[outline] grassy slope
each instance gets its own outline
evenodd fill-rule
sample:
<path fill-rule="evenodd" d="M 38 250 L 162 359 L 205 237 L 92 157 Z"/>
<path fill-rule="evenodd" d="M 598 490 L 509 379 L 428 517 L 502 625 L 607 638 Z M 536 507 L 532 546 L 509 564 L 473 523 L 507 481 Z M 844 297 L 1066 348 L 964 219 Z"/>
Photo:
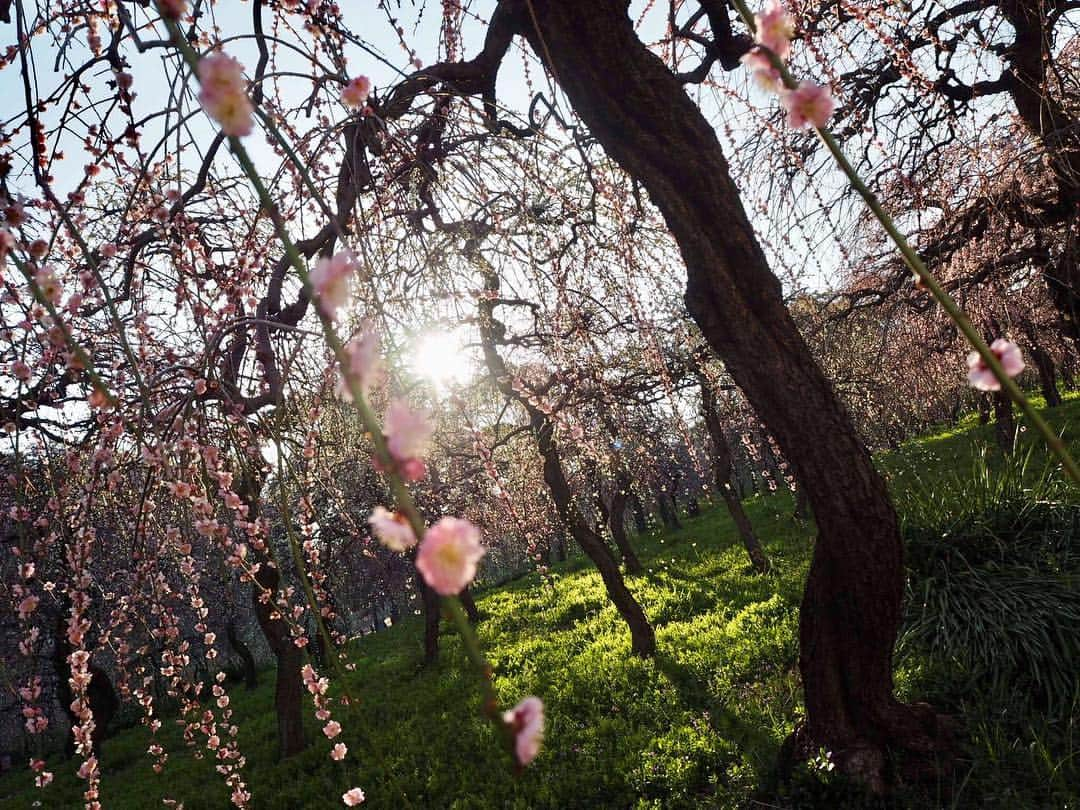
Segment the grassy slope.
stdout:
<path fill-rule="evenodd" d="M 276 764 L 271 672 L 254 693 L 232 688 L 247 781 L 257 808 L 317 808 L 341 806 L 338 796 L 349 787 L 362 786 L 370 807 L 417 808 L 736 807 L 768 779 L 781 742 L 797 718 L 801 700 L 796 670 L 797 608 L 811 548 L 811 528 L 791 520 L 791 498 L 778 496 L 748 500 L 748 513 L 776 566 L 769 577 L 752 576 L 730 520 L 721 507 L 686 522 L 683 531 L 637 539 L 648 572 L 630 582 L 656 627 L 661 654 L 652 662 L 631 657 L 628 637 L 595 572 L 580 559 L 561 566 L 550 584 L 531 575 L 480 596 L 482 643 L 495 667 L 497 688 L 507 704 L 528 693 L 542 696 L 548 708 L 548 734 L 543 756 L 523 775 L 515 778 L 489 727 L 479 720 L 476 683 L 454 636 L 445 637 L 441 664 L 420 670 L 418 621 L 359 641 L 350 657 L 357 667 L 349 678 L 349 691 L 359 699 L 351 716 L 338 714 L 350 752 L 344 762 L 334 762 L 312 716 L 310 750 L 286 763 Z M 208 760 L 198 760 L 182 745 L 173 722 L 158 734 L 172 755 L 163 775 L 155 775 L 145 754 L 150 735 L 139 727 L 119 732 L 104 746 L 102 798 L 105 808 L 157 808 L 163 796 L 182 801 L 187 809 L 227 807 L 227 791 Z M 1039 774 L 1040 748 L 1010 738 L 991 725 L 982 727 L 961 767 L 959 805 L 1061 806 L 1061 796 Z M 990 435 L 970 422 L 915 442 L 880 460 L 899 495 L 915 475 L 929 483 L 966 471 L 974 444 Z M 82 783 L 74 777 L 72 764 L 53 759 L 56 782 L 44 791 L 29 790 L 26 770 L 0 778 L 0 805 L 26 808 L 36 798 L 46 807 L 78 807 Z M 925 692 L 932 684 L 920 683 L 917 660 L 902 665 L 897 679 L 900 692 Z M 1080 422 L 1080 398 L 1050 414 L 1056 427 Z M 1008 795 L 1010 787 L 1025 797 L 1023 805 Z M 914 806 L 927 806 L 926 798 L 911 799 Z M 835 797 L 818 806 L 837 806 Z"/>

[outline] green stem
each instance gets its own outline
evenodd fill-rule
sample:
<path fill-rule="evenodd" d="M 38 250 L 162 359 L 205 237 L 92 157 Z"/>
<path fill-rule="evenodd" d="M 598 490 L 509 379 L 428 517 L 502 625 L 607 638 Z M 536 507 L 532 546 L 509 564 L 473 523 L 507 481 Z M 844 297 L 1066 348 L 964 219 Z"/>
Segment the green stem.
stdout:
<path fill-rule="evenodd" d="M 1075 483 L 1080 484 L 1080 468 L 1067 449 L 1064 443 L 1034 407 L 1014 380 L 1005 371 L 1000 361 L 959 306 L 941 286 L 881 204 L 876 195 L 870 190 L 842 151 L 835 137 L 826 128 L 815 128 L 816 132 L 847 178 L 852 188 L 860 195 L 898 249 L 906 263 L 957 326 L 989 368 L 1003 389 L 1030 421 Z M 772 64 L 780 73 L 785 89 L 794 89 L 799 85 L 782 60 L 762 46 L 762 51 L 767 53 Z M 753 16 L 743 0 L 732 0 L 739 14 L 752 33 L 756 31 Z"/>

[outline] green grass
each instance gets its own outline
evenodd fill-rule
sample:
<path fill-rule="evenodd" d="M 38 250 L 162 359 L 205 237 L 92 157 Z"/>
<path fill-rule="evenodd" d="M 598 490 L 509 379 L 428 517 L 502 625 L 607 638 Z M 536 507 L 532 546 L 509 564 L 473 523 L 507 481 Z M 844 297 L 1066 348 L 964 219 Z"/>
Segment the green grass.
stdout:
<path fill-rule="evenodd" d="M 646 573 L 628 580 L 656 628 L 660 654 L 652 661 L 631 656 L 627 631 L 605 596 L 599 576 L 580 558 L 557 567 L 547 583 L 534 574 L 479 594 L 481 643 L 495 668 L 495 683 L 504 704 L 535 693 L 547 704 L 548 730 L 543 755 L 523 774 L 515 777 L 489 726 L 479 719 L 478 687 L 457 638 L 447 630 L 439 665 L 420 667 L 420 623 L 414 620 L 356 642 L 348 657 L 357 667 L 347 678 L 349 692 L 357 699 L 348 713 L 337 712 L 350 753 L 343 763 L 329 760 L 330 745 L 309 715 L 310 750 L 284 763 L 276 762 L 272 672 L 264 672 L 258 690 L 231 689 L 248 785 L 256 808 L 320 808 L 341 806 L 339 795 L 354 785 L 366 790 L 369 808 L 674 808 L 767 806 L 836 807 L 848 793 L 827 773 L 820 784 L 805 773 L 787 793 L 776 794 L 773 771 L 780 745 L 801 713 L 801 696 L 797 674 L 797 613 L 812 546 L 812 527 L 793 521 L 791 498 L 781 495 L 747 500 L 746 508 L 775 566 L 769 576 L 754 576 L 723 507 L 685 521 L 681 532 L 636 538 Z M 1080 732 L 1068 717 L 1053 722 L 1027 713 L 1019 723 L 1000 716 L 1004 707 L 980 704 L 977 695 L 966 695 L 964 748 L 954 782 L 930 787 L 930 793 L 900 793 L 894 806 L 1073 807 L 1080 795 L 1077 780 Z M 163 796 L 182 802 L 187 810 L 228 807 L 228 791 L 210 760 L 193 757 L 171 717 L 157 736 L 171 754 L 163 775 L 152 773 L 148 732 L 138 727 L 120 731 L 105 743 L 101 800 L 106 808 L 160 808 Z M 917 493 L 965 480 L 981 442 L 992 440 L 990 429 L 965 421 L 878 459 L 902 508 L 917 501 Z M 82 787 L 71 762 L 52 758 L 57 781 L 42 792 L 33 789 L 25 769 L 0 778 L 0 806 L 79 807 Z M 910 654 L 898 669 L 898 688 L 902 697 L 948 697 L 941 670 Z M 1056 429 L 1080 422 L 1080 399 L 1074 398 L 1048 415 Z M 769 803 L 749 804 L 755 795 Z"/>

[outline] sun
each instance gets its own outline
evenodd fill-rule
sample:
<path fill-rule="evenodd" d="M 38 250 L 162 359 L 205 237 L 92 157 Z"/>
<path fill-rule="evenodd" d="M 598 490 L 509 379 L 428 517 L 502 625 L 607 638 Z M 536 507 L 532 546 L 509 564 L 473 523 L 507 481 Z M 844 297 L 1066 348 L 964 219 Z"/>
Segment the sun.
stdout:
<path fill-rule="evenodd" d="M 451 330 L 425 331 L 415 339 L 411 356 L 411 367 L 416 374 L 432 383 L 438 392 L 445 393 L 451 386 L 468 381 L 473 375 L 475 368 L 469 353 L 464 346 L 461 334 Z"/>

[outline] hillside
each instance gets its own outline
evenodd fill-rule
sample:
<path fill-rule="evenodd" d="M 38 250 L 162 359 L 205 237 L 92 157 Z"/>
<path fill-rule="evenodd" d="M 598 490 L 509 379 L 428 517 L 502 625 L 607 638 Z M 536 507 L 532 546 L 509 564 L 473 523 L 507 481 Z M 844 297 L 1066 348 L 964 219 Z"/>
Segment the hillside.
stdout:
<path fill-rule="evenodd" d="M 647 573 L 628 580 L 655 625 L 661 654 L 651 662 L 630 657 L 628 636 L 587 559 L 571 559 L 543 583 L 536 574 L 478 593 L 481 641 L 495 668 L 495 683 L 505 702 L 536 693 L 547 705 L 548 727 L 544 751 L 533 767 L 517 778 L 479 713 L 475 678 L 448 628 L 439 665 L 420 669 L 420 624 L 414 621 L 358 641 L 349 656 L 357 668 L 347 679 L 355 711 L 342 719 L 349 755 L 336 763 L 312 716 L 309 751 L 280 766 L 273 761 L 272 673 L 264 672 L 258 690 L 230 689 L 255 808 L 320 808 L 340 806 L 339 795 L 354 785 L 365 789 L 368 808 L 738 807 L 759 796 L 763 806 L 842 806 L 848 793 L 822 770 L 823 785 L 801 772 L 788 788 L 775 783 L 773 771 L 780 745 L 801 712 L 796 664 L 798 604 L 812 546 L 812 527 L 792 520 L 792 499 L 781 495 L 747 500 L 747 510 L 775 566 L 769 576 L 754 576 L 722 505 L 708 509 L 677 532 L 636 538 Z M 993 707 L 967 695 L 968 734 L 953 782 L 931 786 L 931 794 L 901 790 L 896 806 L 1055 807 L 1080 798 L 1074 724 L 993 721 Z M 102 801 L 105 808 L 157 808 L 169 797 L 190 810 L 227 807 L 228 792 L 208 759 L 198 760 L 184 748 L 174 725 L 167 722 L 160 734 L 171 754 L 163 775 L 152 772 L 147 732 L 137 727 L 120 731 L 107 741 L 103 760 Z M 968 420 L 879 458 L 901 506 L 915 502 L 926 489 L 958 492 L 989 432 Z M 57 781 L 43 791 L 33 790 L 25 769 L 0 778 L 0 803 L 10 807 L 78 807 L 81 785 L 69 763 L 51 760 Z M 898 688 L 902 697 L 930 697 L 926 661 L 913 654 L 899 662 Z M 1048 415 L 1057 429 L 1080 423 L 1080 399 L 1074 398 Z M 951 700 L 939 677 L 934 688 L 938 700 Z"/>

